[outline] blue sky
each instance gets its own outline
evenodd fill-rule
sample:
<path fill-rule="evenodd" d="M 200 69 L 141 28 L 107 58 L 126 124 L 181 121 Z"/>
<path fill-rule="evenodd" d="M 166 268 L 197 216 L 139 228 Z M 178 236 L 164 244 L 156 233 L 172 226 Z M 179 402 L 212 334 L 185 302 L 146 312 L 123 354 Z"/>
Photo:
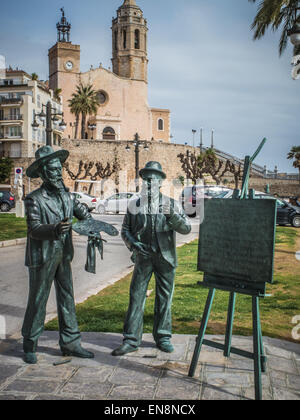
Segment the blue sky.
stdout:
<path fill-rule="evenodd" d="M 245 0 L 137 0 L 137 4 L 141 7 L 148 22 L 149 30 L 149 106 L 169 108 L 172 113 L 172 134 L 176 143 L 192 142 L 192 129 L 197 129 L 196 142 L 200 141 L 200 128 L 203 128 L 204 144 L 209 146 L 211 129 L 215 129 L 215 145 L 220 149 L 241 157 L 253 153 L 262 139 L 267 136 L 268 142 L 256 161 L 272 170 L 276 164 L 280 171 L 295 172 L 286 156 L 291 147 L 300 144 L 299 133 L 299 98 L 300 80 L 294 81 L 291 77 L 292 48 L 290 44 L 282 57 L 278 57 L 278 44 L 279 34 L 269 31 L 263 39 L 253 42 L 250 27 L 258 6 Z M 0 26 L 0 53 L 6 57 L 7 65 L 18 66 L 29 73 L 36 72 L 41 79 L 48 80 L 48 50 L 56 41 L 56 24 L 60 16 L 59 9 L 64 5 L 67 19 L 72 22 L 71 41 L 81 45 L 81 71 L 87 71 L 91 65 L 99 67 L 100 61 L 107 69 L 111 64 L 111 22 L 123 0 L 60 0 L 44 1 L 30 0 L 26 2 L 18 1 L 1 3 Z"/>

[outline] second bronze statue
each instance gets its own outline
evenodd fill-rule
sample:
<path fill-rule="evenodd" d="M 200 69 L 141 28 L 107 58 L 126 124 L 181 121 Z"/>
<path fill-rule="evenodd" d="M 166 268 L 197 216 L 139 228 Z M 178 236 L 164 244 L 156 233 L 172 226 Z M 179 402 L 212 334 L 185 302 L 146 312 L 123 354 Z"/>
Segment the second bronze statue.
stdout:
<path fill-rule="evenodd" d="M 122 238 L 132 254 L 132 258 L 135 263 L 130 289 L 130 302 L 124 326 L 124 337 L 123 344 L 112 352 L 112 356 L 120 356 L 138 350 L 142 340 L 143 328 L 143 319 L 147 288 L 153 273 L 156 281 L 156 289 L 153 334 L 157 347 L 164 352 L 173 352 L 173 347 L 171 343 L 172 331 L 172 325 L 171 308 L 174 289 L 175 270 L 177 266 L 176 243 L 175 232 L 185 235 L 191 233 L 191 226 L 178 202 L 161 194 L 160 189 L 166 176 L 159 162 L 149 162 L 140 172 L 143 182 L 141 196 L 130 202 L 122 227 Z"/>

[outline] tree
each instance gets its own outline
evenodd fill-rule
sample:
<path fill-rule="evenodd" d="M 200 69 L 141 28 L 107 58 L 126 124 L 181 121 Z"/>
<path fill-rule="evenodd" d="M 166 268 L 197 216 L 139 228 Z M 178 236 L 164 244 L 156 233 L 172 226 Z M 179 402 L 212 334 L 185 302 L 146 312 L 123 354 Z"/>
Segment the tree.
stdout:
<path fill-rule="evenodd" d="M 294 159 L 293 166 L 294 168 L 298 169 L 299 173 L 299 182 L 300 180 L 300 146 L 294 146 L 288 154 L 287 158 L 290 160 Z"/>
<path fill-rule="evenodd" d="M 56 99 L 60 104 L 61 99 L 60 98 L 61 92 L 62 94 L 62 89 L 58 88 L 57 87 L 54 91 L 54 99 Z"/>
<path fill-rule="evenodd" d="M 38 81 L 39 77 L 36 73 L 32 73 L 31 76 L 32 80 L 34 81 Z"/>
<path fill-rule="evenodd" d="M 271 26 L 273 31 L 277 31 L 282 25 L 282 31 L 279 44 L 279 55 L 281 56 L 286 48 L 289 36 L 288 32 L 296 22 L 300 22 L 300 14 L 298 14 L 298 9 L 300 11 L 299 0 L 262 0 L 258 7 L 258 11 L 252 24 L 250 29 L 254 30 L 254 40 L 262 38 L 265 34 L 266 30 Z M 294 55 L 300 54 L 300 46 L 294 48 Z M 255 4 L 256 0 L 247 0 Z"/>
<path fill-rule="evenodd" d="M 203 179 L 205 172 L 205 168 L 203 165 L 199 165 L 199 158 L 202 159 L 194 153 L 187 151 L 186 154 L 181 153 L 177 157 L 179 158 L 182 165 L 182 168 L 188 180 L 192 180 L 192 181 L 195 185 L 199 179 Z M 203 156 L 206 155 L 204 151 Z"/>
<path fill-rule="evenodd" d="M 75 115 L 76 120 L 75 125 L 75 134 L 74 136 L 76 140 L 78 137 L 78 131 L 79 123 L 81 108 L 80 98 L 74 94 L 73 94 L 71 99 L 69 100 L 68 100 L 71 113 Z"/>
<path fill-rule="evenodd" d="M 120 165 L 116 156 L 112 164 L 107 162 L 105 166 L 102 162 L 86 162 L 80 161 L 78 166 L 77 173 L 75 173 L 70 169 L 69 162 L 64 162 L 64 167 L 68 174 L 71 179 L 75 181 L 75 191 L 79 190 L 78 189 L 78 181 L 85 180 L 95 181 L 99 180 L 103 181 L 108 179 L 114 174 L 120 172 Z M 92 182 L 89 188 L 89 194 L 90 194 L 93 186 Z M 92 174 L 91 171 L 95 166 L 96 171 Z"/>
<path fill-rule="evenodd" d="M 209 148 L 211 149 L 206 150 L 204 160 L 206 173 L 210 174 L 215 181 L 216 181 L 217 185 L 220 185 L 221 181 L 225 174 L 229 169 L 228 167 L 229 161 L 224 161 L 220 159 L 218 159 L 214 150 L 215 149 Z"/>
<path fill-rule="evenodd" d="M 4 183 L 8 180 L 9 180 L 13 166 L 13 162 L 10 158 L 6 157 L 2 157 L 0 160 L 0 183 Z"/>
<path fill-rule="evenodd" d="M 98 108 L 100 104 L 97 94 L 92 85 L 88 85 L 84 86 L 82 83 L 76 87 L 76 93 L 73 94 L 71 100 L 69 100 L 69 106 L 72 113 L 72 106 L 76 116 L 77 116 L 76 112 L 80 114 L 82 118 L 81 123 L 81 138 L 84 139 L 85 137 L 86 119 L 87 115 L 96 115 Z"/>

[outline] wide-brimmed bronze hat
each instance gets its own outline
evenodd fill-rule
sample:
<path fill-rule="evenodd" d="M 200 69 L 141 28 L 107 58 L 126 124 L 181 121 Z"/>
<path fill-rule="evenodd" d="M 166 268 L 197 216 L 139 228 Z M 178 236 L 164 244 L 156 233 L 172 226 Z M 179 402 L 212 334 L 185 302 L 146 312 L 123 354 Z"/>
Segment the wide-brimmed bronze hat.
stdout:
<path fill-rule="evenodd" d="M 141 169 L 139 173 L 139 175 L 143 178 L 144 175 L 150 172 L 155 173 L 157 173 L 161 175 L 163 179 L 166 179 L 166 174 L 162 171 L 162 167 L 160 163 L 159 162 L 151 161 L 146 164 L 145 168 Z"/>
<path fill-rule="evenodd" d="M 39 178 L 39 171 L 40 167 L 49 161 L 55 159 L 59 159 L 62 164 L 66 161 L 70 153 L 66 150 L 61 149 L 63 150 L 54 151 L 52 147 L 50 146 L 43 146 L 36 151 L 35 155 L 36 161 L 31 164 L 27 169 L 26 171 L 26 175 L 30 178 Z"/>

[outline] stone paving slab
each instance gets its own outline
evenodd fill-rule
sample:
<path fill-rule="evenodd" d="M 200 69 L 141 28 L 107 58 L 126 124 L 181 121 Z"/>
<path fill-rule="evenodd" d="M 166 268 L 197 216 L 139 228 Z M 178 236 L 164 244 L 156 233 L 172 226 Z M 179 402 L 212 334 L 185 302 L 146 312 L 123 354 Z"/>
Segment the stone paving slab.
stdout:
<path fill-rule="evenodd" d="M 58 347 L 58 332 L 45 332 L 39 341 L 38 354 L 38 363 L 34 365 L 26 365 L 22 359 L 22 341 L 2 342 L 0 346 L 0 400 L 153 400 L 245 400 L 254 398 L 254 384 L 253 361 L 236 355 L 226 359 L 222 352 L 211 347 L 203 346 L 194 379 L 187 376 L 195 344 L 196 337 L 192 335 L 175 335 L 172 340 L 175 350 L 173 354 L 166 354 L 157 349 L 151 335 L 146 333 L 143 337 L 143 343 L 139 351 L 119 358 L 111 356 L 112 350 L 120 345 L 122 338 L 120 334 L 104 333 L 82 333 L 83 347 L 95 352 L 95 359 L 84 359 L 72 358 L 70 363 L 54 367 L 53 363 L 64 360 Z M 265 351 L 268 358 L 266 374 L 262 374 L 263 398 L 267 400 L 300 400 L 300 348 L 299 344 L 274 339 L 264 338 Z M 252 338 L 233 336 L 232 346 L 245 350 L 252 351 Z M 208 336 L 207 339 L 223 342 L 224 336 Z"/>

